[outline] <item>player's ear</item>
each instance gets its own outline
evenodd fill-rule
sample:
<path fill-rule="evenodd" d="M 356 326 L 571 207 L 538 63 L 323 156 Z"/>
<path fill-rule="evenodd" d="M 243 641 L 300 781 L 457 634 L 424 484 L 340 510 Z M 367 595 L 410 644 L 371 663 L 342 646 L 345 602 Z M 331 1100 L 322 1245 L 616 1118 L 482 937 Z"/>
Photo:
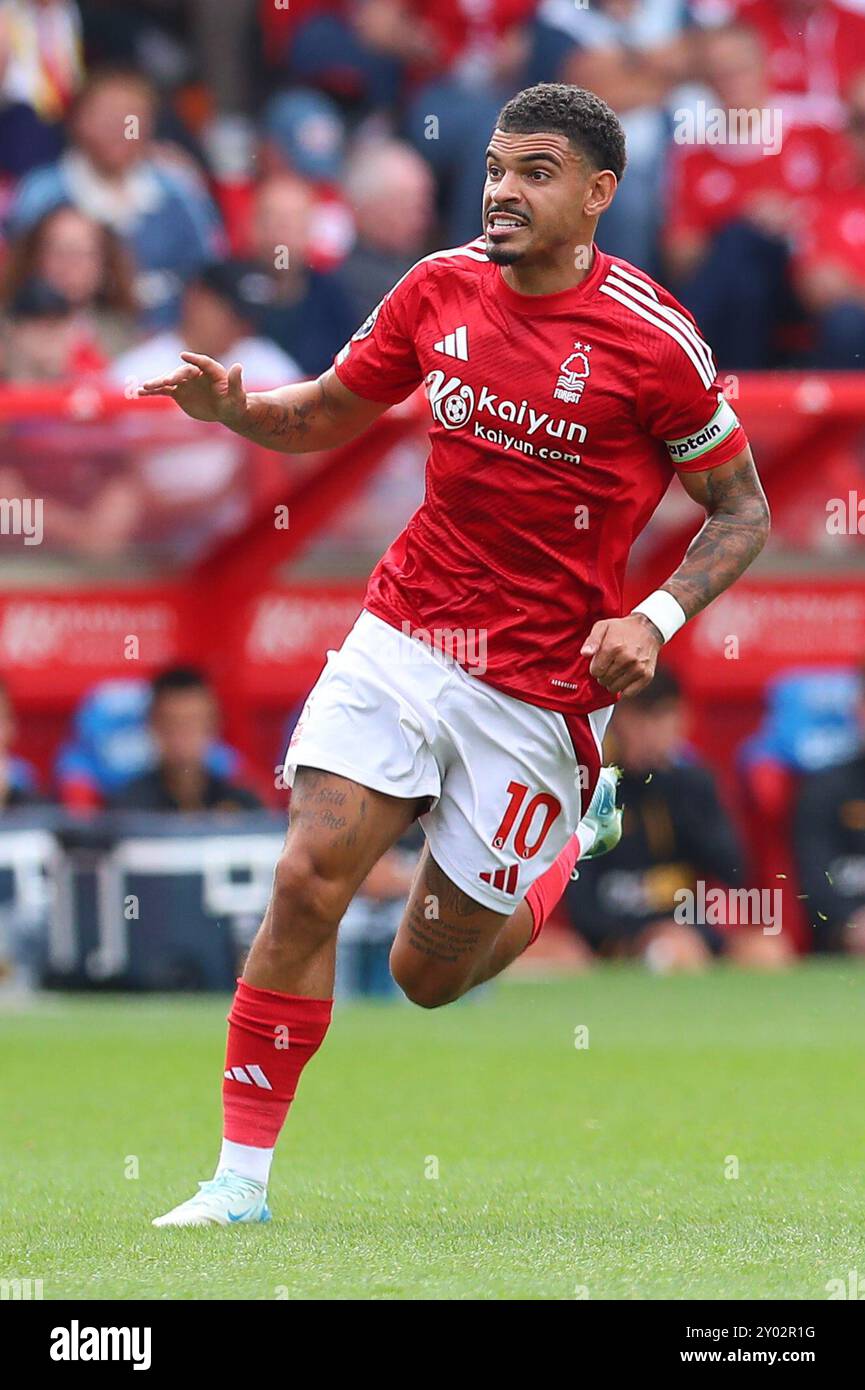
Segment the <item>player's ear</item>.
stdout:
<path fill-rule="evenodd" d="M 616 176 L 611 170 L 603 170 L 596 173 L 591 176 L 585 190 L 583 210 L 584 214 L 589 217 L 597 217 L 607 210 L 615 195 L 618 184 Z"/>

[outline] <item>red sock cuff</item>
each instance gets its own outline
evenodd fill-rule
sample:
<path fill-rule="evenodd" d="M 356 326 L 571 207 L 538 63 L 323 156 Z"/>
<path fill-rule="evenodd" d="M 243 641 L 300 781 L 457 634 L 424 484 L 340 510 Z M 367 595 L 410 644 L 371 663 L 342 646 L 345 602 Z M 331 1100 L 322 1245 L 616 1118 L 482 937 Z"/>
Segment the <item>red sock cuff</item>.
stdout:
<path fill-rule="evenodd" d="M 252 986 L 242 979 L 237 978 L 237 987 L 229 1017 L 233 1014 L 247 1015 L 251 1022 L 267 1022 L 284 1023 L 288 1013 L 295 1020 L 301 1019 L 311 1024 L 320 1024 L 326 1026 L 332 1021 L 333 999 L 320 999 L 304 996 L 298 996 Z"/>
<path fill-rule="evenodd" d="M 530 887 L 526 896 L 526 901 L 531 911 L 534 925 L 531 937 L 525 949 L 534 944 L 550 914 L 562 897 L 580 853 L 579 839 L 574 835 L 569 840 L 554 862 Z"/>

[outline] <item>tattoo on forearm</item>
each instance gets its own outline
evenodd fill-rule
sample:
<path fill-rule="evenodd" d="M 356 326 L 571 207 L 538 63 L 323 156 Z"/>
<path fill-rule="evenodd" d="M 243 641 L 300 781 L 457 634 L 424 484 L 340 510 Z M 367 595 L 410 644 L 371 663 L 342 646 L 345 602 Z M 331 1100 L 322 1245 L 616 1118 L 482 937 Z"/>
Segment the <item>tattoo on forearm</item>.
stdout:
<path fill-rule="evenodd" d="M 285 405 L 270 403 L 260 405 L 254 422 L 249 431 L 251 437 L 263 443 L 274 440 L 284 444 L 289 443 L 297 444 L 304 440 L 309 433 L 312 426 L 316 408 L 313 402 Z"/>
<path fill-rule="evenodd" d="M 733 583 L 748 567 L 763 548 L 769 532 L 769 509 L 753 464 L 749 460 L 728 477 L 720 479 L 709 475 L 707 479 L 707 505 L 710 515 L 688 549 L 683 562 L 663 587 L 676 598 L 690 619 Z"/>
<path fill-rule="evenodd" d="M 255 442 L 265 445 L 276 444 L 283 450 L 301 452 L 309 446 L 309 435 L 322 416 L 330 416 L 329 404 L 323 382 L 316 382 L 318 389 L 318 399 L 295 402 L 282 402 L 257 399 L 251 421 L 236 431 Z"/>

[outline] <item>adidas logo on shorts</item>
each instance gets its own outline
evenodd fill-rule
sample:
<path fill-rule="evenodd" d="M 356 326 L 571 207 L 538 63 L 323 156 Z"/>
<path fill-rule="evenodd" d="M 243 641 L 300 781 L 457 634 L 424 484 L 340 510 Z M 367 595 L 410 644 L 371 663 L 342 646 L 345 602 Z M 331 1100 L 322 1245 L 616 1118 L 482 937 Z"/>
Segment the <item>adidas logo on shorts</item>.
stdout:
<path fill-rule="evenodd" d="M 519 865 L 515 864 L 506 869 L 502 868 L 492 871 L 483 871 L 478 875 L 481 880 L 511 895 L 516 894 L 519 875 Z"/>

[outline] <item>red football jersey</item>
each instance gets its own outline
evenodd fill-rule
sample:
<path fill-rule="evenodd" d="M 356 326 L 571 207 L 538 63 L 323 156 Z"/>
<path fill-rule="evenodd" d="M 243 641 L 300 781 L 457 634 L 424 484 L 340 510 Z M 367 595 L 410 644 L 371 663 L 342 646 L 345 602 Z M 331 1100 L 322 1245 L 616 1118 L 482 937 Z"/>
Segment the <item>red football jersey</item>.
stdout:
<path fill-rule="evenodd" d="M 359 397 L 396 404 L 424 381 L 431 417 L 425 499 L 371 575 L 365 602 L 370 611 L 398 628 L 426 631 L 426 641 L 451 649 L 449 633 L 461 634 L 467 650 L 484 647 L 483 680 L 520 699 L 562 712 L 583 712 L 611 703 L 614 697 L 591 677 L 580 647 L 596 619 L 621 616 L 624 572 L 631 546 L 662 498 L 676 468 L 698 471 L 723 464 L 745 447 L 746 435 L 717 384 L 715 364 L 690 315 L 645 273 L 596 250 L 592 269 L 577 288 L 546 296 L 525 296 L 510 289 L 478 241 L 421 260 L 390 292 L 334 360 L 339 379 Z"/>

